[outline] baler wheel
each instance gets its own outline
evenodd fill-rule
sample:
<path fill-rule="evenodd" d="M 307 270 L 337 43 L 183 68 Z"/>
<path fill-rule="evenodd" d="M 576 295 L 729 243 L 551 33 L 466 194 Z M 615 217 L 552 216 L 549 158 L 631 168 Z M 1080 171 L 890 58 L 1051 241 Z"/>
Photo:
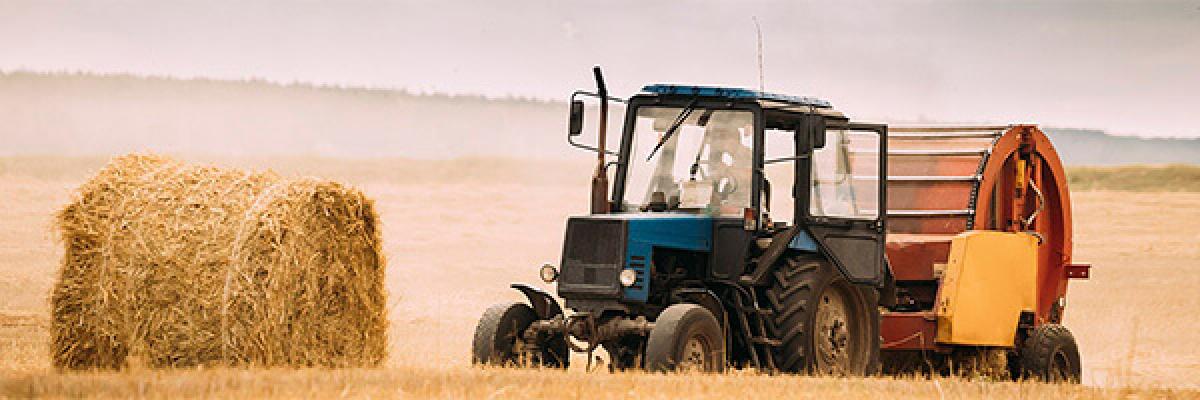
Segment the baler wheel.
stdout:
<path fill-rule="evenodd" d="M 1080 356 L 1076 342 L 1073 336 L 1065 326 L 1057 324 L 1044 324 L 1033 329 L 1029 336 L 1024 342 L 1018 357 L 1022 375 L 1028 379 L 1037 379 L 1049 382 L 1056 382 L 1079 383 L 1081 379 L 1081 365 Z"/>
<path fill-rule="evenodd" d="M 680 303 L 668 307 L 657 318 L 647 340 L 645 361 L 646 369 L 654 372 L 683 371 L 719 372 L 724 370 L 726 363 L 725 341 L 721 326 L 713 314 L 705 308 L 696 304 Z"/>
<path fill-rule="evenodd" d="M 776 268 L 774 284 L 766 290 L 766 299 L 773 312 L 773 322 L 768 324 L 768 330 L 783 343 L 774 354 L 777 367 L 784 372 L 803 372 L 833 375 L 863 375 L 877 373 L 879 369 L 879 316 L 874 289 L 857 287 L 844 279 L 833 266 L 825 262 L 788 258 Z"/>
<path fill-rule="evenodd" d="M 478 324 L 474 336 L 472 350 L 472 363 L 477 364 L 508 366 L 518 366 L 535 365 L 566 368 L 569 362 L 569 351 L 564 337 L 552 337 L 539 344 L 542 349 L 534 354 L 527 354 L 522 334 L 537 318 L 535 312 L 529 305 L 518 302 L 495 304 L 485 311 Z"/>

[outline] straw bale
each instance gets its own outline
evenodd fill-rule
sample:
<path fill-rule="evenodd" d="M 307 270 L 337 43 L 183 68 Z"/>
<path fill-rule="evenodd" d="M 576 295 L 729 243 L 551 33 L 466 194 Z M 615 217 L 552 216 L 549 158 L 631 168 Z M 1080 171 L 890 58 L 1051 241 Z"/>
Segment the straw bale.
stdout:
<path fill-rule="evenodd" d="M 75 199 L 59 213 L 57 223 L 66 249 L 58 280 L 52 292 L 52 357 L 57 368 L 120 368 L 136 363 L 154 367 L 229 365 L 284 366 L 377 366 L 386 353 L 386 301 L 383 286 L 384 267 L 377 217 L 372 202 L 360 192 L 337 183 L 312 179 L 286 179 L 272 173 L 248 173 L 239 170 L 192 166 L 154 155 L 130 155 L 116 158 L 80 188 Z"/>

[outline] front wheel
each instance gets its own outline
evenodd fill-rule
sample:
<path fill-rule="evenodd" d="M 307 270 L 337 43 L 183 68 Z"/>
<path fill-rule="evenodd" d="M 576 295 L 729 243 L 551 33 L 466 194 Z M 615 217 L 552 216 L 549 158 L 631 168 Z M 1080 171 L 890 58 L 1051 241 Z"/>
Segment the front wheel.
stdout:
<path fill-rule="evenodd" d="M 495 304 L 486 310 L 480 320 L 475 331 L 472 349 L 472 363 L 477 364 L 508 366 L 537 365 L 541 366 L 567 368 L 569 361 L 566 340 L 560 335 L 546 339 L 539 343 L 540 351 L 533 351 L 526 346 L 522 334 L 537 319 L 536 314 L 529 305 L 518 302 Z"/>
<path fill-rule="evenodd" d="M 645 365 L 648 370 L 661 372 L 679 371 L 718 372 L 723 371 L 726 363 L 725 350 L 725 340 L 721 326 L 713 314 L 702 306 L 687 303 L 672 305 L 663 311 L 656 320 L 646 344 Z"/>
<path fill-rule="evenodd" d="M 1033 329 L 1029 336 L 1024 342 L 1018 357 L 1022 376 L 1026 378 L 1038 379 L 1049 382 L 1060 382 L 1079 383 L 1081 379 L 1081 367 L 1080 356 L 1077 345 L 1073 336 L 1066 327 L 1058 324 L 1044 324 Z"/>

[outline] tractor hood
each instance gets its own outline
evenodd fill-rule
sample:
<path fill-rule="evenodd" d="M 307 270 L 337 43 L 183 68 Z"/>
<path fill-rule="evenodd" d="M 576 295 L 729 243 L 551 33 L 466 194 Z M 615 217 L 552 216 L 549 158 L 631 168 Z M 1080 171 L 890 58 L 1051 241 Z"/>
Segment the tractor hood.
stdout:
<path fill-rule="evenodd" d="M 628 239 L 632 242 L 638 242 L 659 247 L 696 251 L 710 251 L 712 244 L 712 225 L 714 218 L 710 216 L 682 213 L 634 213 L 632 214 L 612 214 L 592 217 L 588 218 L 624 221 L 630 229 Z"/>
<path fill-rule="evenodd" d="M 568 220 L 561 263 L 561 275 L 558 285 L 558 296 L 567 299 L 619 299 L 644 302 L 648 296 L 651 253 L 655 247 L 704 252 L 710 252 L 713 244 L 713 217 L 681 213 L 631 213 L 597 215 L 573 217 Z M 633 270 L 637 277 L 635 283 L 628 287 L 621 287 L 618 277 L 623 268 Z"/>

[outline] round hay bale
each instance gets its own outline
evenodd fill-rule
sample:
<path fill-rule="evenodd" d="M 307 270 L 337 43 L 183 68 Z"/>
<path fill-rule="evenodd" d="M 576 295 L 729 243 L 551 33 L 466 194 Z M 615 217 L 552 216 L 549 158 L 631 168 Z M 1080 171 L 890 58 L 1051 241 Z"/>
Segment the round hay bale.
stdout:
<path fill-rule="evenodd" d="M 286 179 L 271 173 L 247 173 L 238 170 L 191 166 L 158 156 L 132 155 L 116 158 L 80 189 L 77 198 L 60 212 L 58 222 L 66 250 L 59 278 L 51 296 L 53 362 L 60 368 L 122 368 L 132 359 L 149 366 L 241 365 L 346 367 L 379 365 L 386 353 L 386 302 L 383 284 L 384 265 L 377 217 L 371 201 L 358 191 L 333 182 L 310 179 Z"/>

